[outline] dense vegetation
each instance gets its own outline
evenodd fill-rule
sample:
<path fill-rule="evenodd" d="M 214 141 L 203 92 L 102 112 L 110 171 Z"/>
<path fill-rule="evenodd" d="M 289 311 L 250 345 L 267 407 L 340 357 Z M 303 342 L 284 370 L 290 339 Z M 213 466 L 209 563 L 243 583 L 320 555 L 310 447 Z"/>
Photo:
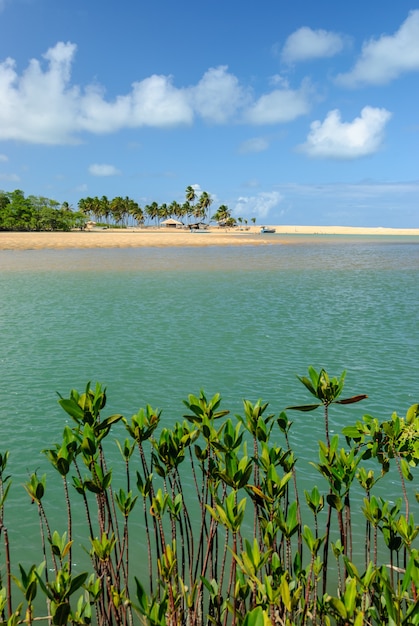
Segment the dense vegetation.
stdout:
<path fill-rule="evenodd" d="M 84 229 L 88 220 L 94 220 L 101 225 L 117 227 L 140 226 L 146 223 L 157 225 L 162 221 L 171 218 L 186 224 L 204 222 L 208 224 L 213 220 L 224 226 L 233 226 L 237 224 L 247 224 L 247 220 L 240 217 L 234 218 L 226 205 L 220 205 L 214 215 L 210 216 L 211 196 L 205 191 L 198 196 L 193 186 L 187 186 L 185 193 L 185 201 L 181 204 L 175 201 L 169 204 L 153 202 L 142 207 L 130 197 L 116 197 L 110 200 L 106 196 L 81 198 L 78 203 L 78 211 L 73 210 L 67 202 L 62 203 L 43 197 L 27 196 L 20 190 L 9 192 L 0 192 L 0 231 L 68 231 L 75 228 Z M 255 217 L 250 220 L 255 223 Z"/>
<path fill-rule="evenodd" d="M 0 231 L 68 231 L 74 228 L 83 228 L 85 223 L 84 217 L 82 213 L 73 211 L 66 202 L 60 205 L 57 201 L 42 197 L 32 196 L 25 197 L 24 193 L 20 190 L 16 190 L 12 192 L 0 192 Z"/>
<path fill-rule="evenodd" d="M 128 419 L 119 414 L 103 417 L 107 393 L 98 383 L 93 390 L 88 383 L 84 394 L 73 390 L 68 398 L 60 397 L 59 403 L 75 425 L 65 425 L 61 441 L 44 451 L 62 481 L 68 520 L 66 530 L 53 530 L 45 505 L 46 476 L 31 475 L 24 488 L 38 510 L 43 545 L 39 563 L 29 568 L 12 569 L 4 509 L 12 480 L 7 474 L 8 453 L 0 454 L 0 529 L 4 542 L 0 590 L 0 622 L 12 626 L 44 618 L 55 624 L 149 624 L 154 626 L 203 624 L 257 626 L 304 624 L 360 625 L 365 624 L 413 625 L 419 623 L 419 552 L 415 544 L 419 528 L 415 523 L 406 485 L 419 461 L 419 404 L 412 405 L 403 419 L 394 412 L 385 422 L 368 415 L 343 429 L 343 440 L 329 432 L 329 410 L 333 404 L 347 405 L 361 401 L 364 395 L 341 399 L 345 375 L 335 378 L 309 367 L 309 375 L 299 379 L 314 398 L 312 404 L 291 407 L 277 415 L 269 414 L 267 403 L 243 401 L 243 414 L 231 419 L 221 405 L 219 394 L 208 400 L 203 392 L 187 397 L 184 419 L 169 427 L 160 427 L 160 412 L 147 405 Z M 300 493 L 296 458 L 290 446 L 290 411 L 310 411 L 323 409 L 325 440 L 320 441 L 312 488 Z M 90 555 L 90 571 L 74 571 L 76 543 L 73 536 L 73 511 L 78 502 L 86 516 L 84 547 Z M 399 479 L 401 498 L 393 504 L 374 494 L 376 484 L 391 470 Z M 123 468 L 117 485 L 105 458 L 120 426 L 126 437 L 117 442 Z M 354 524 L 359 536 L 364 528 L 364 556 L 354 562 L 352 534 Z M 364 491 L 362 511 L 354 510 L 350 497 L 355 484 Z M 145 548 L 138 566 L 138 526 L 141 522 Z M 184 476 L 192 477 L 197 493 L 185 495 Z M 137 529 L 136 538 L 129 532 L 135 522 Z"/>

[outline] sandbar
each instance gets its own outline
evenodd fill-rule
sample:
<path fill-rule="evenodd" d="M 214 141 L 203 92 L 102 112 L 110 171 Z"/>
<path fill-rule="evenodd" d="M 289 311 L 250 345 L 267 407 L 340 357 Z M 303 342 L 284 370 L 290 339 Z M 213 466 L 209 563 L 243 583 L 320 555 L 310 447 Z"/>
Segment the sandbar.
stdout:
<path fill-rule="evenodd" d="M 63 249 L 156 247 L 185 247 L 259 245 L 272 245 L 293 243 L 293 235 L 320 235 L 399 236 L 419 237 L 419 228 L 373 228 L 330 226 L 305 226 L 273 225 L 275 235 L 261 235 L 259 226 L 226 230 L 216 227 L 212 227 L 204 231 L 191 231 L 183 229 L 155 228 L 138 228 L 93 230 L 65 232 L 0 232 L 0 250 Z"/>

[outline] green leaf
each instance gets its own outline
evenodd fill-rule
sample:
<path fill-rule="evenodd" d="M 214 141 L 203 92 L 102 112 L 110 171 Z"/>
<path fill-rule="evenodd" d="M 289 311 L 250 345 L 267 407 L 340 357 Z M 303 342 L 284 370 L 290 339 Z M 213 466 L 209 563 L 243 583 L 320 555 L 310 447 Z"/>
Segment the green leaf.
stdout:
<path fill-rule="evenodd" d="M 330 506 L 340 512 L 343 508 L 343 503 L 340 497 L 336 494 L 328 494 L 326 498 L 328 503 Z"/>
<path fill-rule="evenodd" d="M 243 626 L 268 626 L 271 622 L 266 612 L 262 609 L 263 608 L 259 606 L 247 613 L 245 618 L 243 622 Z"/>
<path fill-rule="evenodd" d="M 286 410 L 296 410 L 306 412 L 312 411 L 323 405 L 321 404 L 315 404 L 313 405 L 303 405 L 286 407 Z"/>
<path fill-rule="evenodd" d="M 344 603 L 349 616 L 349 617 L 353 616 L 356 606 L 356 601 L 357 591 L 356 580 L 353 578 L 347 581 L 346 585 L 346 589 L 344 595 Z"/>
<path fill-rule="evenodd" d="M 63 398 L 58 401 L 60 405 L 64 410 L 68 414 L 77 421 L 82 421 L 84 417 L 84 412 L 82 408 L 72 399 L 65 399 Z"/>
<path fill-rule="evenodd" d="M 115 414 L 111 416 L 110 416 L 102 421 L 97 427 L 97 431 L 100 432 L 100 431 L 109 427 L 113 424 L 118 422 L 119 421 L 123 418 L 123 414 Z"/>
<path fill-rule="evenodd" d="M 53 611 L 52 621 L 54 625 L 59 626 L 63 626 L 67 624 L 70 611 L 70 605 L 67 603 L 62 603 L 57 605 Z"/>
<path fill-rule="evenodd" d="M 281 582 L 279 588 L 282 600 L 286 609 L 291 612 L 291 596 L 289 584 L 286 578 L 286 575 L 282 575 Z"/>
<path fill-rule="evenodd" d="M 70 587 L 68 594 L 68 596 L 72 595 L 73 593 L 83 585 L 88 575 L 87 571 L 82 573 L 74 577 L 71 582 Z"/>
<path fill-rule="evenodd" d="M 341 618 L 346 619 L 347 617 L 347 612 L 344 603 L 339 599 L 335 597 L 331 597 L 329 601 L 330 604 L 340 616 Z"/>
<path fill-rule="evenodd" d="M 415 419 L 419 417 L 419 404 L 412 404 L 414 405 L 410 406 L 406 414 L 406 422 L 409 424 L 413 423 Z"/>
<path fill-rule="evenodd" d="M 136 593 L 137 599 L 139 603 L 139 607 L 138 607 L 140 611 L 143 615 L 147 615 L 149 607 L 148 597 L 143 587 L 139 581 L 137 577 L 135 577 L 136 589 Z"/>
<path fill-rule="evenodd" d="M 402 473 L 405 479 L 411 481 L 413 480 L 413 476 L 410 470 L 409 464 L 408 463 L 404 458 L 400 458 L 400 465 Z"/>
<path fill-rule="evenodd" d="M 67 459 L 63 457 L 59 457 L 56 462 L 56 465 L 57 469 L 62 476 L 66 476 L 69 471 L 69 467 L 70 467 L 69 463 Z"/>

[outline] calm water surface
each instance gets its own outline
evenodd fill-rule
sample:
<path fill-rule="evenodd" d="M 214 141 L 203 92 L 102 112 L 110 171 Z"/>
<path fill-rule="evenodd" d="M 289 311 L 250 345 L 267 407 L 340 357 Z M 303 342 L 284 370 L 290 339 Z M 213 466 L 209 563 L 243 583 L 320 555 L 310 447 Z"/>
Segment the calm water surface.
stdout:
<path fill-rule="evenodd" d="M 147 403 L 162 409 L 165 424 L 183 419 L 183 399 L 203 388 L 208 395 L 220 391 L 224 407 L 240 413 L 243 399 L 268 401 L 276 414 L 290 404 L 311 402 L 295 375 L 305 374 L 309 365 L 326 368 L 333 376 L 347 369 L 346 394 L 367 393 L 370 397 L 361 404 L 332 411 L 331 422 L 334 431 L 367 413 L 386 420 L 395 409 L 402 416 L 411 404 L 418 401 L 419 305 L 419 241 L 402 238 L 332 238 L 295 237 L 291 245 L 223 248 L 0 251 L 0 385 L 1 451 L 10 450 L 10 472 L 14 479 L 6 521 L 13 541 L 21 545 L 20 561 L 30 558 L 19 537 L 36 534 L 36 515 L 21 487 L 30 472 L 48 470 L 40 450 L 58 441 L 67 418 L 57 404 L 56 391 L 66 396 L 72 387 L 82 390 L 88 381 L 100 381 L 108 387 L 108 414 L 118 411 L 129 417 Z M 300 476 L 311 485 L 318 481 L 308 462 L 317 458 L 317 442 L 323 435 L 321 414 L 294 414 L 293 441 L 297 451 Z M 61 492 L 51 493 L 49 507 L 59 517 L 62 510 Z M 58 481 L 51 470 L 50 490 Z M 390 497 L 399 495 L 397 485 Z"/>

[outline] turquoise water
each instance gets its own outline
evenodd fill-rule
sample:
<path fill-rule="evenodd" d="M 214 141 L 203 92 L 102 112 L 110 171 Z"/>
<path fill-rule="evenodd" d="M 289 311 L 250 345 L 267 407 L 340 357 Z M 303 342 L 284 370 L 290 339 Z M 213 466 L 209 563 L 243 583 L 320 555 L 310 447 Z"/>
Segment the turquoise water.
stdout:
<path fill-rule="evenodd" d="M 108 387 L 108 414 L 118 411 L 129 417 L 147 403 L 162 409 L 165 424 L 183 419 L 183 398 L 204 388 L 208 396 L 220 391 L 224 407 L 240 413 L 243 399 L 268 401 L 276 414 L 289 405 L 311 401 L 295 374 L 305 374 L 309 365 L 326 368 L 333 376 L 347 369 L 346 395 L 366 393 L 370 396 L 364 403 L 331 412 L 331 426 L 334 431 L 367 413 L 387 420 L 395 409 L 403 416 L 409 405 L 418 401 L 419 305 L 419 241 L 402 238 L 337 238 L 295 237 L 289 245 L 219 248 L 14 251 L 0 251 L 0 387 L 1 451 L 10 450 L 10 472 L 14 479 L 6 521 L 12 538 L 23 550 L 16 558 L 30 558 L 18 538 L 36 533 L 36 513 L 20 486 L 33 470 L 46 471 L 47 465 L 39 450 L 58 441 L 67 418 L 58 405 L 56 392 L 67 395 L 72 386 L 81 390 L 88 381 L 100 381 Z M 293 414 L 293 443 L 296 448 L 301 479 L 313 481 L 313 471 L 308 462 L 317 457 L 317 440 L 324 437 L 321 414 Z M 61 496 L 51 497 L 50 510 L 59 517 L 62 510 Z M 51 489 L 61 487 L 51 471 Z"/>

